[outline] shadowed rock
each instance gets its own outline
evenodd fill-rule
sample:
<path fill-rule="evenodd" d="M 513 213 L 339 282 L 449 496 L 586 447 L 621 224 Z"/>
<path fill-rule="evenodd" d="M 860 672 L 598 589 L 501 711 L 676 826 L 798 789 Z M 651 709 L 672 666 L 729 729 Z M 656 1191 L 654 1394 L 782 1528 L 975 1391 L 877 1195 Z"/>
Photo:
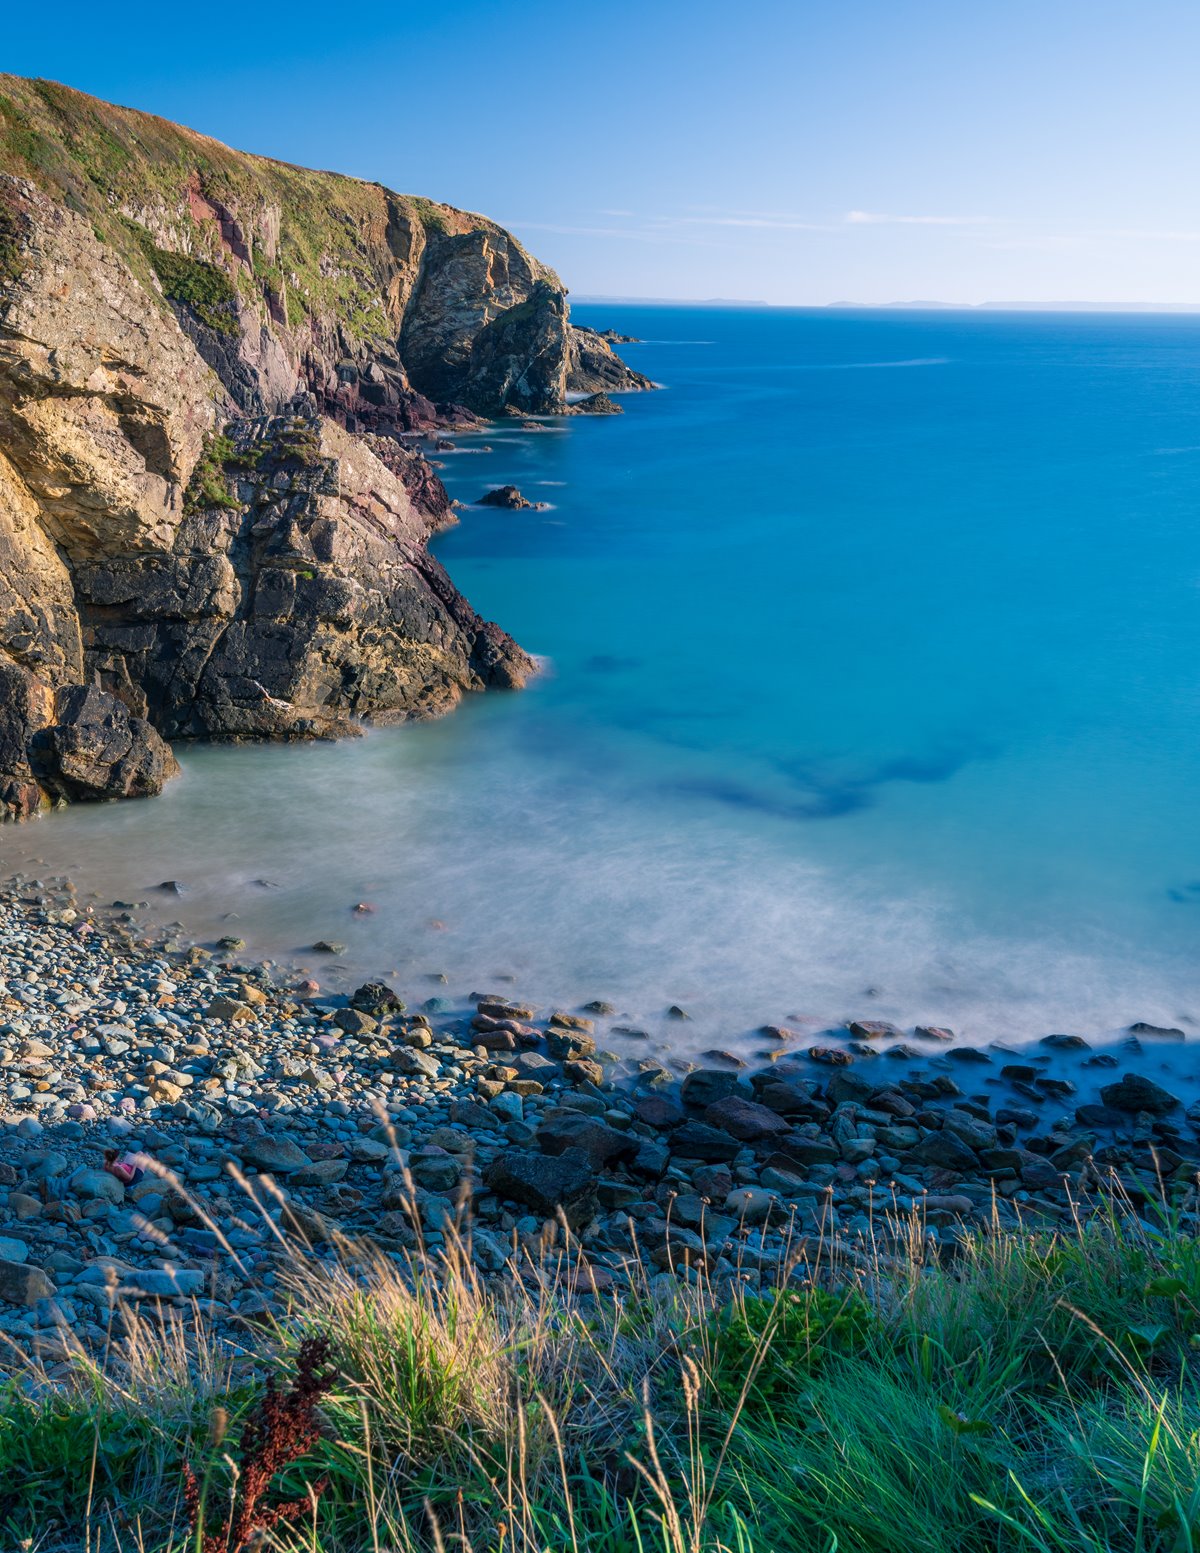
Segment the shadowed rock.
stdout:
<path fill-rule="evenodd" d="M 572 1226 L 577 1226 L 591 1217 L 595 1207 L 595 1171 L 586 1154 L 572 1150 L 555 1157 L 531 1151 L 511 1149 L 496 1156 L 486 1168 L 484 1183 L 501 1197 L 526 1205 L 542 1216 L 552 1217 L 561 1208 Z"/>
<path fill-rule="evenodd" d="M 54 721 L 36 735 L 31 744 L 32 766 L 40 785 L 52 796 L 76 802 L 148 796 L 159 793 L 167 780 L 179 771 L 168 745 L 145 719 L 131 716 L 123 704 L 95 686 L 75 686 L 59 691 L 55 698 Z"/>
<path fill-rule="evenodd" d="M 1152 1114 L 1164 1114 L 1178 1107 L 1181 1103 L 1179 1099 L 1150 1079 L 1133 1073 L 1125 1073 L 1120 1080 L 1101 1089 L 1101 1097 L 1105 1105 L 1115 1110 L 1128 1113 L 1146 1112 Z"/>
<path fill-rule="evenodd" d="M 490 489 L 479 497 L 477 505 L 512 510 L 543 508 L 548 504 L 542 503 L 534 503 L 525 498 L 515 485 L 505 485 Z"/>
<path fill-rule="evenodd" d="M 573 1110 L 562 1109 L 548 1112 L 537 1128 L 537 1142 L 544 1153 L 551 1156 L 560 1156 L 570 1152 L 582 1153 L 594 1167 L 601 1167 L 619 1159 L 630 1160 L 636 1155 L 641 1139 L 634 1135 L 614 1128 L 595 1118 Z"/>

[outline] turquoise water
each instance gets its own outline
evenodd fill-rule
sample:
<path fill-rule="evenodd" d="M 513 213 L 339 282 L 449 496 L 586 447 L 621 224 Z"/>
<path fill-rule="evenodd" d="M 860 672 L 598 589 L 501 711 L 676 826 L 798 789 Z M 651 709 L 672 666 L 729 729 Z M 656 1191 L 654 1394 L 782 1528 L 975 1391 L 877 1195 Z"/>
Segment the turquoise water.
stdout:
<path fill-rule="evenodd" d="M 435 548 L 470 599 L 547 662 L 545 675 L 524 695 L 481 697 L 451 719 L 334 747 L 196 750 L 164 799 L 44 821 L 19 844 L 102 889 L 128 894 L 170 876 L 189 885 L 170 911 L 211 932 L 232 911 L 255 948 L 288 953 L 323 935 L 349 943 L 345 974 L 393 970 L 414 989 L 441 970 L 453 997 L 509 974 L 529 996 L 567 1004 L 604 996 L 652 1031 L 672 1001 L 694 1013 L 687 1039 L 729 1045 L 763 1021 L 862 1015 L 955 1024 L 972 1040 L 1200 1017 L 1200 824 L 1200 317 L 1173 317 L 588 307 L 576 316 L 640 336 L 624 353 L 666 391 L 627 397 L 623 417 L 493 428 L 445 457 L 444 480 L 463 502 L 510 480 L 550 511 L 470 509 Z"/>

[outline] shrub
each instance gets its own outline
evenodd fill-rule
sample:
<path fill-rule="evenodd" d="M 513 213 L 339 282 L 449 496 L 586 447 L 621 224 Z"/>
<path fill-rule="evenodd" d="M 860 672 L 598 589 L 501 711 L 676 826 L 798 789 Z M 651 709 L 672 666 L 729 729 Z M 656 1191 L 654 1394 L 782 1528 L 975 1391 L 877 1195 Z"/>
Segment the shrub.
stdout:
<path fill-rule="evenodd" d="M 275 1477 L 310 1453 L 320 1437 L 317 1407 L 334 1382 L 336 1372 L 326 1367 L 330 1345 L 325 1338 L 308 1338 L 299 1345 L 294 1381 L 286 1391 L 280 1390 L 274 1376 L 268 1378 L 265 1392 L 244 1425 L 239 1444 L 240 1459 L 231 1468 L 232 1482 L 219 1531 L 205 1526 L 209 1479 L 199 1480 L 189 1462 L 183 1467 L 185 1513 L 199 1553 L 241 1553 L 252 1545 L 258 1546 L 272 1529 L 291 1523 L 315 1507 L 329 1480 L 323 1478 L 306 1484 L 303 1496 L 276 1503 L 265 1503 Z M 222 1412 L 212 1442 L 219 1447 L 225 1418 Z"/>
<path fill-rule="evenodd" d="M 833 1292 L 817 1289 L 802 1291 L 784 1290 L 738 1297 L 716 1315 L 709 1331 L 709 1376 L 719 1400 L 734 1406 L 745 1390 L 754 1401 L 774 1404 L 794 1394 L 804 1380 L 828 1355 L 860 1352 L 872 1325 L 872 1310 L 859 1290 L 851 1288 Z"/>

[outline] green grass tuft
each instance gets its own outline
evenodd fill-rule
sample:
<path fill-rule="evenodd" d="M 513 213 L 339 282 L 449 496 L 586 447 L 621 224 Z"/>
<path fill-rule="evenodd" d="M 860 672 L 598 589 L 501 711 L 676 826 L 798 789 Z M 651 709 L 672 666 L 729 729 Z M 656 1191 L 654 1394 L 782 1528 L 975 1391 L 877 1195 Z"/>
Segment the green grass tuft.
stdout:
<path fill-rule="evenodd" d="M 228 471 L 241 457 L 231 439 L 222 433 L 213 433 L 206 438 L 199 458 L 194 468 L 184 496 L 184 511 L 191 514 L 211 509 L 238 510 L 239 504 L 231 486 Z"/>
<path fill-rule="evenodd" d="M 642 1272 L 624 1296 L 581 1295 L 551 1234 L 541 1263 L 524 1256 L 485 1281 L 452 1228 L 440 1253 L 401 1261 L 367 1245 L 342 1243 L 338 1260 L 318 1262 L 301 1245 L 278 1262 L 289 1307 L 229 1373 L 216 1374 L 202 1319 L 193 1313 L 172 1328 L 137 1319 L 108 1371 L 82 1364 L 56 1381 L 36 1372 L 0 1394 L 0 1545 L 126 1553 L 197 1553 L 180 1520 L 182 1462 L 193 1463 L 212 1513 L 200 1533 L 218 1536 L 266 1372 L 291 1385 L 306 1338 L 326 1338 L 337 1377 L 320 1403 L 321 1428 L 266 1484 L 264 1502 L 294 1501 L 307 1508 L 293 1526 L 275 1525 L 262 1548 L 296 1553 L 848 1553 L 1191 1553 L 1200 1546 L 1200 1315 L 1195 1218 L 1113 1205 L 1062 1234 L 966 1233 L 945 1263 L 934 1255 L 916 1218 L 846 1246 L 803 1244 L 764 1281 L 747 1266 L 741 1284 L 710 1287 L 703 1269 L 684 1279 Z"/>

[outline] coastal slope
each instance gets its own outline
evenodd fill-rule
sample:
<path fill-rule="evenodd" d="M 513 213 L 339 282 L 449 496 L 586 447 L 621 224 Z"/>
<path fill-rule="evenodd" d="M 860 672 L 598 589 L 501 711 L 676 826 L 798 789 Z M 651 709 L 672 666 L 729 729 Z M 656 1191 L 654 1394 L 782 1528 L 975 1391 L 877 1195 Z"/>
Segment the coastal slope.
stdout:
<path fill-rule="evenodd" d="M 433 715 L 472 690 L 521 685 L 533 662 L 501 629 L 479 618 L 425 548 L 431 534 L 452 519 L 449 499 L 417 442 L 421 432 L 491 416 L 565 413 L 579 394 L 651 386 L 610 353 L 598 372 L 595 341 L 572 326 L 562 282 L 491 220 L 373 184 L 240 153 L 183 127 L 49 83 L 0 75 L 0 813 L 22 815 L 51 799 L 126 796 L 156 791 L 175 766 L 163 737 L 307 737 L 347 731 L 358 718 Z"/>

